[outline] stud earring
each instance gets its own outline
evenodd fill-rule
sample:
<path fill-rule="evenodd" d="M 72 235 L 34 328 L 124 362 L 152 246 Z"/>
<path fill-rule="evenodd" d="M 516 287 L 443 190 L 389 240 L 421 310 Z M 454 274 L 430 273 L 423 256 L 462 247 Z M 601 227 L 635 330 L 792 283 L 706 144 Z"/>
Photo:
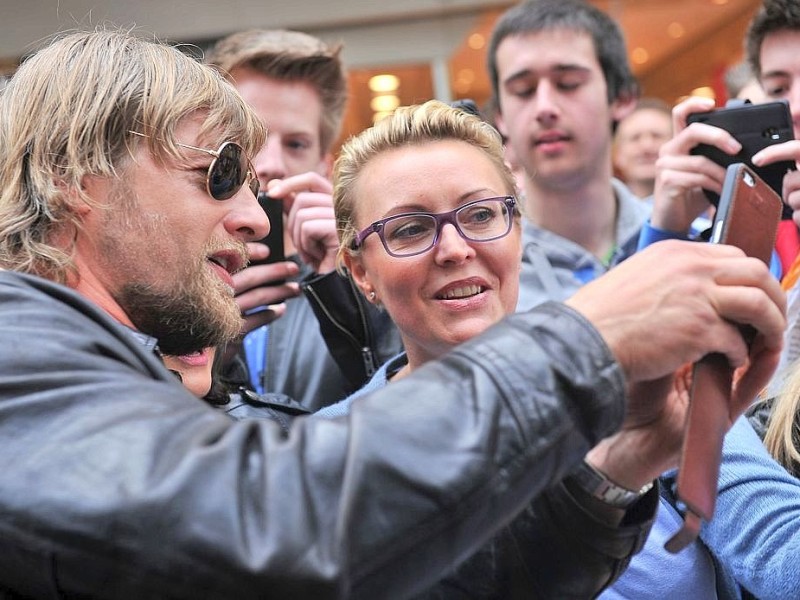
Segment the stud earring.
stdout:
<path fill-rule="evenodd" d="M 374 291 L 370 291 L 368 296 L 370 301 L 375 301 L 376 297 L 376 293 Z"/>

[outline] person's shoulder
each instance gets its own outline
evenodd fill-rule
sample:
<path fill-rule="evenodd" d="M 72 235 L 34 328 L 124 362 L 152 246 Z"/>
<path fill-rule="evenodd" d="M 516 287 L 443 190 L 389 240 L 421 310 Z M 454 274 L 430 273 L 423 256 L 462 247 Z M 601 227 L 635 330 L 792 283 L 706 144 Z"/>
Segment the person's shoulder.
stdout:
<path fill-rule="evenodd" d="M 18 332 L 26 331 L 31 343 L 37 343 L 37 336 L 70 338 L 76 341 L 80 339 L 118 338 L 134 346 L 142 346 L 140 342 L 134 341 L 129 329 L 120 324 L 99 306 L 69 287 L 38 276 L 8 271 L 0 271 L 0 328 L 12 327 Z"/>
<path fill-rule="evenodd" d="M 44 302 L 47 298 L 60 299 L 69 297 L 80 298 L 77 293 L 65 286 L 38 276 L 0 269 L 0 301 L 6 302 L 17 299 L 29 301 L 39 300 Z"/>

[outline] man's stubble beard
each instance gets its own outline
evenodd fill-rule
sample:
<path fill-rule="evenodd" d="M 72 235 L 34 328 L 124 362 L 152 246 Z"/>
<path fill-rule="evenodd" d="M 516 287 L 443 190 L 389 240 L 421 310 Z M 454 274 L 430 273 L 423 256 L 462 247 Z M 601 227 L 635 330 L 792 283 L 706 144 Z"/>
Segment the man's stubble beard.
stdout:
<path fill-rule="evenodd" d="M 196 258 L 187 256 L 169 242 L 170 228 L 163 218 L 143 213 L 131 190 L 121 183 L 115 193 L 124 196 L 111 202 L 121 208 L 106 215 L 103 238 L 97 244 L 106 267 L 125 277 L 111 292 L 138 330 L 156 338 L 160 349 L 164 354 L 183 355 L 229 342 L 240 333 L 242 318 L 231 289 L 214 273 L 208 263 L 207 256 L 217 250 L 234 248 L 246 257 L 246 247 L 242 242 L 211 239 Z M 154 273 L 166 274 L 172 267 L 172 281 L 159 281 Z"/>
<path fill-rule="evenodd" d="M 158 290 L 151 286 L 132 283 L 123 285 L 118 295 L 118 302 L 127 309 L 128 314 L 137 329 L 156 338 L 160 349 L 164 354 L 179 355 L 187 354 L 207 348 L 219 346 L 232 340 L 239 334 L 242 323 L 241 315 L 231 293 L 217 277 L 210 272 L 204 260 L 183 278 L 184 285 L 177 284 L 164 290 Z"/>

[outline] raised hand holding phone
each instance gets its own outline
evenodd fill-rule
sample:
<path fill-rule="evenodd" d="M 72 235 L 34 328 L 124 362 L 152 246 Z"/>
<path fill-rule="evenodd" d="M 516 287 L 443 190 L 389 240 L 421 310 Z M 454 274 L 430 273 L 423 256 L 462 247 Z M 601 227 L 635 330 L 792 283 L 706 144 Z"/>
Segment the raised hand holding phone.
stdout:
<path fill-rule="evenodd" d="M 723 438 L 730 425 L 730 402 L 733 384 L 733 369 L 724 356 L 711 353 L 696 363 L 693 374 L 691 396 L 677 483 L 677 497 L 687 508 L 683 527 L 666 543 L 665 548 L 671 552 L 679 552 L 696 538 L 703 520 L 711 520 L 715 507 Z M 769 265 L 783 205 L 779 196 L 751 169 L 743 163 L 734 163 L 728 167 L 713 226 L 711 242 L 737 246 L 749 256 L 756 257 Z M 742 327 L 742 333 L 746 339 L 752 338 L 753 330 Z"/>
<path fill-rule="evenodd" d="M 751 169 L 770 187 L 780 196 L 782 189 L 783 179 L 787 172 L 796 169 L 795 162 L 791 160 L 784 160 L 763 165 L 755 165 L 752 160 L 753 156 L 765 148 L 786 142 L 794 139 L 792 119 L 788 103 L 784 101 L 775 101 L 757 104 L 746 102 L 736 102 L 715 110 L 690 114 L 687 118 L 687 125 L 695 122 L 716 126 L 730 133 L 741 145 L 740 151 L 734 155 L 726 153 L 711 145 L 700 144 L 691 149 L 691 154 L 706 156 L 717 164 L 727 167 L 735 163 L 743 163 Z M 712 204 L 717 205 L 720 197 L 712 191 L 706 189 L 706 195 Z M 783 219 L 791 218 L 791 209 L 787 205 L 783 209 Z"/>

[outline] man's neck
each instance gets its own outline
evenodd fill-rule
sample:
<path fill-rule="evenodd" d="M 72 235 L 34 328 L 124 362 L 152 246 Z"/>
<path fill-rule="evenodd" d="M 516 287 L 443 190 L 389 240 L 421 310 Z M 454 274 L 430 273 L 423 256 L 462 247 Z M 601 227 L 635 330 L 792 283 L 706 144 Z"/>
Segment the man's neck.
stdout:
<path fill-rule="evenodd" d="M 625 182 L 626 186 L 630 189 L 633 194 L 639 198 L 644 199 L 653 195 L 654 187 L 654 180 L 631 180 Z"/>
<path fill-rule="evenodd" d="M 113 318 L 123 325 L 135 329 L 134 325 L 127 314 L 114 298 L 107 287 L 103 285 L 92 269 L 87 267 L 79 254 L 75 258 L 76 275 L 68 275 L 66 284 L 87 299 L 96 304 Z"/>
<path fill-rule="evenodd" d="M 611 253 L 616 246 L 617 199 L 609 176 L 602 179 L 596 178 L 577 186 L 557 188 L 543 186 L 541 181 L 528 179 L 526 190 L 526 216 L 537 226 L 557 234 L 576 243 L 602 260 Z"/>

